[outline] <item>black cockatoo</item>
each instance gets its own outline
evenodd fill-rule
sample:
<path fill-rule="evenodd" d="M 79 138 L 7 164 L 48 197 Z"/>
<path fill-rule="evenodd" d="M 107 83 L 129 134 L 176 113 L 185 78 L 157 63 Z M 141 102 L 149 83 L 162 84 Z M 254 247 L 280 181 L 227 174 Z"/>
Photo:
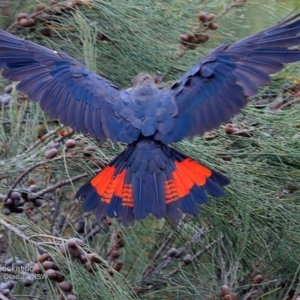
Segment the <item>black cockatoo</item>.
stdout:
<path fill-rule="evenodd" d="M 51 50 L 0 30 L 0 68 L 4 69 L 2 76 L 13 81 L 18 81 L 17 90 L 28 94 L 29 99 L 40 103 L 42 109 L 72 128 L 100 140 L 107 139 L 127 143 L 128 147 L 97 175 L 79 189 L 76 196 L 84 199 L 83 209 L 87 211 L 95 210 L 97 218 L 118 216 L 124 226 L 132 223 L 134 219 L 140 220 L 151 214 L 159 218 L 167 217 L 177 222 L 183 213 L 198 215 L 198 205 L 208 202 L 207 194 L 220 198 L 224 193 L 221 187 L 229 183 L 228 178 L 168 146 L 169 143 L 180 141 L 184 138 L 202 134 L 229 120 L 231 116 L 238 113 L 247 103 L 247 98 L 256 94 L 258 85 L 268 84 L 271 79 L 268 75 L 281 71 L 283 64 L 300 61 L 300 52 L 295 46 L 300 45 L 300 13 L 267 29 L 232 44 L 225 43 L 218 47 L 200 60 L 185 74 L 168 89 L 157 89 L 151 76 L 143 73 L 134 78 L 131 91 L 120 89 L 63 52 Z"/>

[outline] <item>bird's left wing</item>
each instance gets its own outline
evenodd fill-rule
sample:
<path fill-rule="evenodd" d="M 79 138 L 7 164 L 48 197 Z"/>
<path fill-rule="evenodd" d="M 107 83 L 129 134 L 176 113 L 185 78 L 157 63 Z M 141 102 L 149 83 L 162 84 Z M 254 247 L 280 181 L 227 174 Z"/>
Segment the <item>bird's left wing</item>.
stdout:
<path fill-rule="evenodd" d="M 236 42 L 231 45 L 226 43 L 220 46 L 207 55 L 184 75 L 170 88 L 161 91 L 160 100 L 165 103 L 177 103 L 177 114 L 171 113 L 158 124 L 158 131 L 155 138 L 166 143 L 175 142 L 187 136 L 201 135 L 229 120 L 231 116 L 239 112 L 247 103 L 247 97 L 257 94 L 257 86 L 266 84 L 271 81 L 269 74 L 273 74 L 281 70 L 285 63 L 300 61 L 300 51 L 294 47 L 300 44 L 300 13 L 265 30 Z"/>
<path fill-rule="evenodd" d="M 29 99 L 36 102 L 40 102 L 42 109 L 48 112 L 52 117 L 59 118 L 64 125 L 68 125 L 84 134 L 88 133 L 92 136 L 102 140 L 107 137 L 114 141 L 131 142 L 137 138 L 140 130 L 136 128 L 126 120 L 115 113 L 116 107 L 125 106 L 128 99 L 128 92 L 119 89 L 111 83 L 100 76 L 94 73 L 83 65 L 63 52 L 53 51 L 44 47 L 20 38 L 1 30 L 0 31 L 0 69 L 4 69 L 2 76 L 13 81 L 19 81 L 17 88 L 20 91 L 28 94 Z M 119 130 L 121 122 L 122 132 Z"/>

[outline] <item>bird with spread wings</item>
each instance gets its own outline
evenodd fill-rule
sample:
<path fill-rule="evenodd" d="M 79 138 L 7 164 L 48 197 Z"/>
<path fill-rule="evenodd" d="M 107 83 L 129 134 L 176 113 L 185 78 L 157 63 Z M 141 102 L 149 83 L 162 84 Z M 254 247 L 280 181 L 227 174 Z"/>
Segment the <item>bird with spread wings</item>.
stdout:
<path fill-rule="evenodd" d="M 100 140 L 107 139 L 127 143 L 128 147 L 114 159 L 99 173 L 78 190 L 76 197 L 84 199 L 83 207 L 85 211 L 95 211 L 96 217 L 101 218 L 105 216 L 120 218 L 123 225 L 131 224 L 135 220 L 140 220 L 151 214 L 159 218 L 166 217 L 177 222 L 184 212 L 194 216 L 198 216 L 198 205 L 208 202 L 207 194 L 216 197 L 224 196 L 222 186 L 229 184 L 228 178 L 167 145 L 179 141 L 186 137 L 201 135 L 227 121 L 247 104 L 247 98 L 258 93 L 257 86 L 268 84 L 271 80 L 269 74 L 273 74 L 281 70 L 285 63 L 300 61 L 300 52 L 295 46 L 300 45 L 300 13 L 267 29 L 231 44 L 227 43 L 221 45 L 208 54 L 199 61 L 169 88 L 158 90 L 151 75 L 141 73 L 133 79 L 131 90 L 122 90 L 104 78 L 96 74 L 80 63 L 63 52 L 51 50 L 0 30 L 0 68 L 3 69 L 2 76 L 12 81 L 18 81 L 17 90 L 27 93 L 30 100 L 40 103 L 42 109 L 65 124 L 76 130 Z"/>

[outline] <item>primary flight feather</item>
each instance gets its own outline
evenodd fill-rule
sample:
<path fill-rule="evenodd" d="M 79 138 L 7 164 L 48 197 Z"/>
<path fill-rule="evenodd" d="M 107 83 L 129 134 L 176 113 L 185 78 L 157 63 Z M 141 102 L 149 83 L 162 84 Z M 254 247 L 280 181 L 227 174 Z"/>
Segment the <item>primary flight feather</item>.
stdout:
<path fill-rule="evenodd" d="M 109 81 L 98 75 L 65 53 L 51 50 L 0 30 L 0 68 L 4 69 L 2 76 L 13 81 L 19 81 L 16 89 L 27 94 L 30 100 L 40 103 L 42 109 L 72 128 L 101 140 L 109 139 L 127 143 L 128 147 L 97 175 L 78 190 L 76 196 L 84 199 L 83 207 L 87 211 L 95 211 L 97 218 L 119 216 L 124 226 L 152 214 L 159 218 L 167 217 L 177 222 L 183 213 L 198 216 L 198 204 L 207 203 L 207 194 L 220 198 L 224 193 L 221 187 L 229 183 L 228 178 L 168 146 L 169 143 L 180 141 L 184 138 L 202 134 L 229 120 L 231 116 L 238 113 L 247 103 L 247 98 L 256 94 L 258 85 L 268 84 L 271 79 L 269 75 L 280 71 L 286 63 L 300 61 L 300 52 L 295 46 L 300 45 L 300 13 L 290 18 L 256 34 L 252 35 L 232 44 L 225 43 L 218 47 L 200 60 L 185 74 L 169 88 L 160 90 L 156 88 L 153 78 L 149 74 L 140 73 L 133 81 L 133 88 L 129 91 L 121 90 Z"/>

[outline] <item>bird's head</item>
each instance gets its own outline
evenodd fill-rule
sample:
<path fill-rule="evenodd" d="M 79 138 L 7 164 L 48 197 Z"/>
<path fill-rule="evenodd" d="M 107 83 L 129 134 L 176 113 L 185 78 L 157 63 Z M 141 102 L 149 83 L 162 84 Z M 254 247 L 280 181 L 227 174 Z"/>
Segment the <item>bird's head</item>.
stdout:
<path fill-rule="evenodd" d="M 132 88 L 134 89 L 138 88 L 142 86 L 148 86 L 154 88 L 156 88 L 155 82 L 153 77 L 151 75 L 144 73 L 140 73 L 134 78 L 133 79 L 131 83 L 132 83 Z"/>

